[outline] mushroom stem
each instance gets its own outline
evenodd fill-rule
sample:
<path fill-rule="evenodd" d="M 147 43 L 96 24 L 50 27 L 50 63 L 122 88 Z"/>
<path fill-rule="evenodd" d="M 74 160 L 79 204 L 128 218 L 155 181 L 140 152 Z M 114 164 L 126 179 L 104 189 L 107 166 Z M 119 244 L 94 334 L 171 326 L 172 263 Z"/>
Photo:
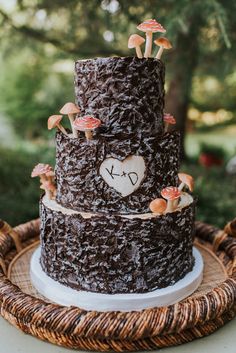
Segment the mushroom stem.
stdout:
<path fill-rule="evenodd" d="M 164 48 L 165 47 L 161 46 L 160 47 L 155 58 L 157 59 L 161 59 L 161 56 L 164 50 Z"/>
<path fill-rule="evenodd" d="M 182 191 L 185 185 L 184 181 L 183 183 L 182 181 L 178 187 L 178 190 L 181 191 Z"/>
<path fill-rule="evenodd" d="M 151 31 L 147 31 L 149 32 L 146 32 L 146 41 L 145 50 L 144 57 L 147 58 L 151 56 L 152 46 L 152 38 L 153 36 Z"/>
<path fill-rule="evenodd" d="M 168 200 L 167 202 L 167 206 L 165 212 L 165 213 L 172 212 L 173 212 L 175 207 L 174 206 L 174 201 L 177 201 L 175 200 Z"/>
<path fill-rule="evenodd" d="M 63 126 L 59 123 L 57 126 L 60 131 L 67 136 L 69 136 L 67 132 Z"/>
<path fill-rule="evenodd" d="M 136 49 L 136 53 L 138 58 L 143 58 L 143 56 L 140 46 L 136 46 L 135 49 Z"/>
<path fill-rule="evenodd" d="M 42 183 L 47 182 L 48 179 L 47 178 L 45 174 L 41 174 L 40 177 L 40 182 Z"/>
<path fill-rule="evenodd" d="M 51 190 L 50 189 L 51 197 L 50 195 L 51 199 L 55 199 L 56 197 L 56 188 L 55 188 Z"/>
<path fill-rule="evenodd" d="M 46 196 L 48 199 L 52 199 L 52 195 L 51 191 L 45 188 L 45 192 Z"/>
<path fill-rule="evenodd" d="M 168 132 L 168 129 L 169 125 L 170 124 L 166 123 L 165 124 L 164 132 Z"/>
<path fill-rule="evenodd" d="M 69 119 L 70 121 L 72 132 L 74 138 L 77 138 L 78 137 L 78 133 L 76 129 L 75 129 L 73 125 L 74 119 L 74 118 L 73 114 L 68 114 Z"/>
<path fill-rule="evenodd" d="M 86 129 L 85 134 L 87 140 L 91 140 L 93 136 L 93 134 L 91 130 L 87 130 Z"/>

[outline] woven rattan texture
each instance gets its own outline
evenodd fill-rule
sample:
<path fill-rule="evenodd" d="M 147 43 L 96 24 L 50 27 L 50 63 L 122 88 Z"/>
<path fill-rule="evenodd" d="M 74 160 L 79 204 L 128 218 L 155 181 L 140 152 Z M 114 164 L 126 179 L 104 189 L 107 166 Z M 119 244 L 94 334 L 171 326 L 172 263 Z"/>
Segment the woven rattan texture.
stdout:
<path fill-rule="evenodd" d="M 236 296 L 236 273 L 235 269 L 236 247 L 236 240 L 228 236 L 212 226 L 197 222 L 196 227 L 198 240 L 204 247 L 214 251 L 216 255 L 224 265 L 228 278 L 206 293 L 191 297 L 184 301 L 168 307 L 150 309 L 139 312 L 111 312 L 107 313 L 95 312 L 89 312 L 73 307 L 69 308 L 46 302 L 24 293 L 7 278 L 0 269 L 0 303 L 1 315 L 15 326 L 25 332 L 47 341 L 70 348 L 104 351 L 128 351 L 154 349 L 183 343 L 210 334 L 230 320 L 235 316 L 236 310 L 235 300 Z M 30 243 L 37 238 L 39 229 L 39 221 L 35 220 L 15 228 L 24 246 Z M 0 257 L 5 261 L 7 268 L 14 255 L 14 243 L 11 237 L 2 235 L 0 239 Z"/>
<path fill-rule="evenodd" d="M 24 293 L 32 295 L 38 298 L 48 300 L 38 293 L 31 283 L 30 276 L 30 260 L 32 255 L 38 246 L 39 244 L 36 240 L 36 242 L 32 244 L 27 247 L 16 256 L 11 263 L 8 270 L 8 277 L 12 283 L 18 286 L 22 291 Z M 198 297 L 206 294 L 219 285 L 225 281 L 228 277 L 224 267 L 217 257 L 209 250 L 196 242 L 196 247 L 200 250 L 203 257 L 204 263 L 204 269 L 203 280 L 197 291 L 192 294 L 191 297 Z"/>

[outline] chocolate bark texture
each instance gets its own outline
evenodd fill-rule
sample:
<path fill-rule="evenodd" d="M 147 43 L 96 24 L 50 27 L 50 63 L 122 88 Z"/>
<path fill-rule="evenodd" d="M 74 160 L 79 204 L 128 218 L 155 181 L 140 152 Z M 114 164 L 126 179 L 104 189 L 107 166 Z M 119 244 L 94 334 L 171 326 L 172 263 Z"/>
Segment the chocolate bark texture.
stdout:
<path fill-rule="evenodd" d="M 194 203 L 178 211 L 150 219 L 142 219 L 138 218 L 130 219 L 115 214 L 97 214 L 89 218 L 84 218 L 79 214 L 67 214 L 57 211 L 45 206 L 41 199 L 40 209 L 41 215 L 41 265 L 46 274 L 58 282 L 75 289 L 103 293 L 142 293 L 172 285 L 186 274 L 193 268 L 194 260 L 192 253 L 194 226 Z"/>
<path fill-rule="evenodd" d="M 59 131 L 56 136 L 56 167 L 55 171 L 57 186 L 57 202 L 63 206 L 83 212 L 116 212 L 125 214 L 132 213 L 144 213 L 149 212 L 149 205 L 152 200 L 160 196 L 160 191 L 165 187 L 171 185 L 175 186 L 178 184 L 179 156 L 179 147 L 180 141 L 178 132 L 168 133 L 161 136 L 151 136 L 143 138 L 133 137 L 129 139 L 124 138 L 104 137 L 100 135 L 87 142 L 82 133 L 78 139 L 74 139 L 66 136 Z M 112 187 L 107 184 L 99 172 L 99 168 L 104 160 L 111 157 L 122 161 L 131 155 L 142 156 L 144 159 L 146 169 L 145 176 L 137 190 L 129 195 L 124 197 Z"/>
<path fill-rule="evenodd" d="M 165 69 L 164 65 L 160 60 L 153 58 L 147 58 L 140 59 L 136 57 L 111 57 L 109 58 L 99 58 L 77 61 L 75 65 L 75 86 L 76 102 L 81 109 L 81 115 L 92 115 L 102 121 L 102 125 L 100 129 L 105 135 L 115 135 L 120 134 L 128 136 L 133 134 L 140 135 L 154 135 L 163 133 L 164 86 L 164 79 Z"/>

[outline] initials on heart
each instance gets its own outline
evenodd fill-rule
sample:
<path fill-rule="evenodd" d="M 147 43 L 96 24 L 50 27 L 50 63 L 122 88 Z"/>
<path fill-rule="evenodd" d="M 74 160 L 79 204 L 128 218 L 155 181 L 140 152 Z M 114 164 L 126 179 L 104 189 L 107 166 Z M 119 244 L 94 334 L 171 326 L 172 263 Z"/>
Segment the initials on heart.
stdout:
<path fill-rule="evenodd" d="M 126 160 L 120 161 L 114 158 L 108 158 L 103 161 L 100 167 L 99 173 L 108 185 L 118 191 L 122 196 L 126 196 L 134 192 L 140 185 L 144 178 L 146 169 L 144 160 L 142 156 L 130 156 L 125 159 Z"/>

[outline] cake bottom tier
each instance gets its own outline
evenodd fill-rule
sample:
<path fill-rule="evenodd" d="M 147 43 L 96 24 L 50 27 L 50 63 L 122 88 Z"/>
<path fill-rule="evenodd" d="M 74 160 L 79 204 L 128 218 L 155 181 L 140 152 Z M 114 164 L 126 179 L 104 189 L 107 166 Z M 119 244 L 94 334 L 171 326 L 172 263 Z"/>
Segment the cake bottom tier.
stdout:
<path fill-rule="evenodd" d="M 185 276 L 185 274 L 192 270 L 194 263 L 194 258 L 192 252 L 194 225 L 194 201 L 172 213 L 154 217 L 152 214 L 140 215 L 131 215 L 97 214 L 81 213 L 71 210 L 62 207 L 54 201 L 49 201 L 44 197 L 40 203 L 41 227 L 41 266 L 45 273 L 55 280 L 74 289 L 105 293 L 142 293 L 151 291 L 158 288 L 163 288 L 173 284 Z"/>

